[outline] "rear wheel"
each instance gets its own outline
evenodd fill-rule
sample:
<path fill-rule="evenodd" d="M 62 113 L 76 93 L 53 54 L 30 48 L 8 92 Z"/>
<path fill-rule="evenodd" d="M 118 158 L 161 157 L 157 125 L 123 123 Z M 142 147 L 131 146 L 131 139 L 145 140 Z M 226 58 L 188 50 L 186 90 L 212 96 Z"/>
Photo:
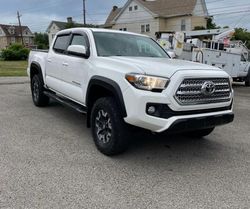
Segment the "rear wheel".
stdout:
<path fill-rule="evenodd" d="M 184 135 L 189 137 L 196 138 L 202 138 L 210 134 L 214 131 L 215 128 L 214 127 L 212 128 L 198 130 L 187 132 L 184 133 Z"/>
<path fill-rule="evenodd" d="M 91 123 L 92 133 L 94 140 L 95 144 L 99 151 L 108 156 L 119 154 L 123 152 L 127 149 L 129 143 L 128 132 L 128 127 L 125 123 L 122 117 L 120 109 L 116 102 L 114 98 L 110 97 L 105 97 L 97 100 L 94 105 L 91 112 Z"/>
<path fill-rule="evenodd" d="M 44 96 L 44 91 L 43 82 L 40 76 L 36 74 L 36 75 L 33 76 L 31 80 L 31 89 L 33 102 L 36 106 L 40 107 L 44 107 L 44 106 L 48 105 L 49 101 L 49 96 L 48 98 L 45 94 Z"/>

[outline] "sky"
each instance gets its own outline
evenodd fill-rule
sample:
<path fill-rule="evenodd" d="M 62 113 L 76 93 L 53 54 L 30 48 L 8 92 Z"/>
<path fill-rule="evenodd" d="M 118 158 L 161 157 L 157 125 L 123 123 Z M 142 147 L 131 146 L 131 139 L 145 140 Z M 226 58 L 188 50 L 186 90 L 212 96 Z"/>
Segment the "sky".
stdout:
<path fill-rule="evenodd" d="M 17 11 L 19 11 L 21 15 L 21 21 L 23 25 L 28 25 L 33 32 L 45 32 L 51 20 L 66 21 L 66 18 L 70 16 L 73 17 L 74 21 L 83 22 L 83 11 L 82 0 L 48 0 L 44 1 L 40 0 L 1 0 L 0 13 L 0 24 L 17 24 Z M 250 32 L 250 0 L 206 0 L 209 15 L 214 15 L 214 19 L 217 25 L 224 26 L 228 26 L 233 28 L 238 27 L 247 28 Z M 127 0 L 86 0 L 87 18 L 87 23 L 98 24 L 104 23 L 113 5 L 122 6 L 126 3 Z"/>

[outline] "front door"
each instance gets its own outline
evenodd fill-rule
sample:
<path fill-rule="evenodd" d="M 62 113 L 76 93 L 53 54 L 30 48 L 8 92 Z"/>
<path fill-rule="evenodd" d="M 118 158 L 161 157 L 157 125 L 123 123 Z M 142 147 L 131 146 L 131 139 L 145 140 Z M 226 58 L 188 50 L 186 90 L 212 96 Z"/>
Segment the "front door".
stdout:
<path fill-rule="evenodd" d="M 67 63 L 66 61 L 62 79 L 71 86 L 68 88 L 64 89 L 64 94 L 69 97 L 76 101 L 81 103 L 84 104 L 85 100 L 85 94 L 87 87 L 88 77 L 88 73 L 90 68 L 90 64 L 89 59 L 79 56 L 73 55 L 69 55 L 68 53 L 67 58 Z M 86 34 L 82 33 L 83 34 L 72 34 L 71 40 L 69 45 L 80 45 L 85 46 L 86 49 L 89 50 L 89 42 Z"/>

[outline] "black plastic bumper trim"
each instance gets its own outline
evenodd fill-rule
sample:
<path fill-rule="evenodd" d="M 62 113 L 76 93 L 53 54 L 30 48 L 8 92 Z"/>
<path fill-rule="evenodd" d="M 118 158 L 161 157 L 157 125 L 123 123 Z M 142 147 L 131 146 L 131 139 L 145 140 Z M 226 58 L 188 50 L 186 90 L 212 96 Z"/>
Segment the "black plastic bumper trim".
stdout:
<path fill-rule="evenodd" d="M 186 111 L 173 111 L 169 106 L 165 104 L 149 103 L 146 106 L 146 113 L 151 116 L 167 119 L 168 119 L 175 116 L 184 116 L 197 114 L 201 114 L 217 112 L 223 111 L 232 110 L 233 101 L 229 106 L 217 108 L 207 109 L 196 110 Z M 148 111 L 147 111 L 150 106 L 152 106 L 156 107 L 156 112 L 153 114 L 149 114 Z"/>
<path fill-rule="evenodd" d="M 176 121 L 171 125 L 167 131 L 168 132 L 172 132 L 176 133 L 179 132 L 183 132 L 195 130 L 211 128 L 221 125 L 224 125 L 230 123 L 234 120 L 234 115 L 233 113 L 229 113 L 227 114 L 222 114 L 211 116 L 200 117 L 194 118 L 184 119 L 180 119 Z"/>

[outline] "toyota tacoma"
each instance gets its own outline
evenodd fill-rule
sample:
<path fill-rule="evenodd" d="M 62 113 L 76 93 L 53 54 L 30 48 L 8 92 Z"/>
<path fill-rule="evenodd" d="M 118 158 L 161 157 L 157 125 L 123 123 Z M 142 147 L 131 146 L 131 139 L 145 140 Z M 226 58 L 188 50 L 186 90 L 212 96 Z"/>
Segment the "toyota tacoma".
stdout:
<path fill-rule="evenodd" d="M 147 36 L 126 32 L 101 29 L 75 28 L 61 31 L 56 35 L 48 52 L 42 51 L 31 51 L 27 70 L 31 81 L 31 91 L 34 104 L 39 107 L 43 107 L 49 104 L 50 99 L 55 100 L 80 112 L 86 114 L 87 120 L 87 125 L 92 131 L 93 138 L 97 148 L 105 155 L 113 155 L 123 152 L 128 147 L 131 130 L 136 127 L 156 133 L 169 132 L 181 132 L 194 137 L 203 137 L 211 133 L 216 126 L 232 122 L 234 117 L 233 110 L 233 97 L 232 80 L 228 74 L 219 68 L 192 62 L 171 59 L 168 55 L 154 40 Z"/>

